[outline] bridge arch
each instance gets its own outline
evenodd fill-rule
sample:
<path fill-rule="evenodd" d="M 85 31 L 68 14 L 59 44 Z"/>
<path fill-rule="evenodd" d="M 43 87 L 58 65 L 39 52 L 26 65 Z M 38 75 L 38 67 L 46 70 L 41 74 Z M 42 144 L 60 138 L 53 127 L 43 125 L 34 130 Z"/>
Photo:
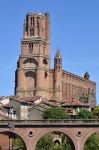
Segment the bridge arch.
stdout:
<path fill-rule="evenodd" d="M 87 140 L 91 135 L 95 133 L 99 133 L 99 128 L 93 129 L 92 127 L 91 129 L 87 129 L 84 133 L 82 141 L 82 145 L 81 143 L 82 147 L 83 150 L 84 148 L 84 146 Z"/>
<path fill-rule="evenodd" d="M 43 128 L 45 129 L 40 129 L 39 134 L 37 133 L 38 134 L 33 136 L 35 136 L 35 140 L 34 141 L 36 142 L 33 142 L 33 150 L 35 150 L 37 143 L 43 136 L 49 133 L 58 132 L 63 134 L 67 136 L 65 137 L 68 137 L 72 143 L 75 149 L 74 150 L 78 149 L 77 148 L 77 143 L 73 134 L 68 128 L 68 130 L 64 128 L 65 129 L 61 128 L 60 129 L 54 128 L 55 129 L 51 128 L 53 129 L 49 128 Z"/>
<path fill-rule="evenodd" d="M 19 129 L 15 129 L 13 130 L 12 128 L 12 130 L 8 128 L 7 129 L 1 128 L 0 130 L 0 134 L 12 133 L 19 136 L 22 140 L 26 147 L 26 150 L 28 146 L 26 140 L 27 142 L 26 135 L 23 133 L 24 132 Z"/>

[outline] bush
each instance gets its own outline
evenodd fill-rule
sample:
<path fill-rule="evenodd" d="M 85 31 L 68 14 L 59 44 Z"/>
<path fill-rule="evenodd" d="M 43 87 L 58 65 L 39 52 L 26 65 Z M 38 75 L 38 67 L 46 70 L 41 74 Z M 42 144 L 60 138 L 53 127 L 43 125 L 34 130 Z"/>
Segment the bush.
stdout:
<path fill-rule="evenodd" d="M 94 115 L 89 111 L 85 109 L 84 109 L 80 110 L 80 111 L 77 115 L 76 119 L 94 119 Z"/>
<path fill-rule="evenodd" d="M 44 119 L 69 119 L 69 115 L 61 108 L 57 107 L 53 108 L 50 108 L 44 111 L 43 116 Z"/>

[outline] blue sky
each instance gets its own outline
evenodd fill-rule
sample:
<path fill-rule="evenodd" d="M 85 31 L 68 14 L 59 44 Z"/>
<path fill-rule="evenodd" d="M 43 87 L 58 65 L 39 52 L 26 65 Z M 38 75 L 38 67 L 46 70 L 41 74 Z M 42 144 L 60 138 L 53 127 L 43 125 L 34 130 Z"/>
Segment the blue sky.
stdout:
<path fill-rule="evenodd" d="M 15 71 L 18 58 L 21 51 L 20 45 L 20 41 L 22 37 L 23 33 L 23 23 L 26 13 L 31 12 L 50 12 L 51 36 L 51 67 L 53 67 L 53 59 L 57 48 L 60 48 L 63 60 L 63 69 L 83 77 L 84 73 L 88 71 L 90 75 L 90 79 L 96 82 L 97 86 L 97 104 L 99 104 L 99 0 L 19 0 L 21 1 L 15 0 L 2 0 L 0 3 L 0 50 L 1 54 L 0 63 L 0 95 L 13 95 L 14 91 Z"/>

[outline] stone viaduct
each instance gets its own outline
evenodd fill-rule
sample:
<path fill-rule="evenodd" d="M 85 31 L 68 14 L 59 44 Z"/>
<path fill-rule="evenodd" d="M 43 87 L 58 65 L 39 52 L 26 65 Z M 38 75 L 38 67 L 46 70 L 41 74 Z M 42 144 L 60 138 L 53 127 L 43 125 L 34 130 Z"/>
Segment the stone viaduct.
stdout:
<path fill-rule="evenodd" d="M 41 137 L 50 132 L 57 131 L 63 133 L 69 137 L 72 141 L 74 145 L 74 150 L 82 150 L 84 149 L 84 145 L 89 136 L 93 134 L 94 133 L 99 132 L 99 120 L 13 120 L 15 121 L 9 120 L 1 120 L 0 123 L 0 133 L 7 132 L 12 132 L 20 136 L 23 140 L 26 145 L 27 150 L 35 150 L 35 149 L 37 142 Z"/>

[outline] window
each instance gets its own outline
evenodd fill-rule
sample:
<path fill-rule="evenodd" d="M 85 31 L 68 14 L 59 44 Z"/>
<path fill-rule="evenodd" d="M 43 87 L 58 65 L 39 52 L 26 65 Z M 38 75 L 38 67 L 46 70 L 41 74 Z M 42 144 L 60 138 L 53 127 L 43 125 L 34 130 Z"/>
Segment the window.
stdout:
<path fill-rule="evenodd" d="M 24 107 L 24 105 L 21 105 L 22 110 Z"/>
<path fill-rule="evenodd" d="M 33 43 L 29 43 L 29 52 L 32 53 L 33 51 Z"/>
<path fill-rule="evenodd" d="M 60 59 L 57 59 L 57 64 L 60 64 Z"/>
<path fill-rule="evenodd" d="M 25 113 L 25 119 L 27 117 L 27 113 Z"/>
<path fill-rule="evenodd" d="M 37 31 L 38 37 L 40 34 L 40 19 L 41 18 L 37 17 Z"/>
<path fill-rule="evenodd" d="M 22 118 L 24 115 L 22 112 L 21 114 Z"/>
<path fill-rule="evenodd" d="M 43 62 L 46 66 L 48 63 L 46 59 L 43 59 Z"/>
<path fill-rule="evenodd" d="M 27 109 L 27 106 L 25 106 L 25 109 Z"/>
<path fill-rule="evenodd" d="M 45 73 L 45 77 L 46 79 L 48 75 L 46 71 Z"/>
<path fill-rule="evenodd" d="M 31 26 L 34 26 L 34 17 L 31 17 L 30 21 L 31 19 Z"/>
<path fill-rule="evenodd" d="M 60 65 L 59 68 L 60 70 Z"/>
<path fill-rule="evenodd" d="M 34 29 L 30 29 L 30 36 L 34 36 Z"/>

